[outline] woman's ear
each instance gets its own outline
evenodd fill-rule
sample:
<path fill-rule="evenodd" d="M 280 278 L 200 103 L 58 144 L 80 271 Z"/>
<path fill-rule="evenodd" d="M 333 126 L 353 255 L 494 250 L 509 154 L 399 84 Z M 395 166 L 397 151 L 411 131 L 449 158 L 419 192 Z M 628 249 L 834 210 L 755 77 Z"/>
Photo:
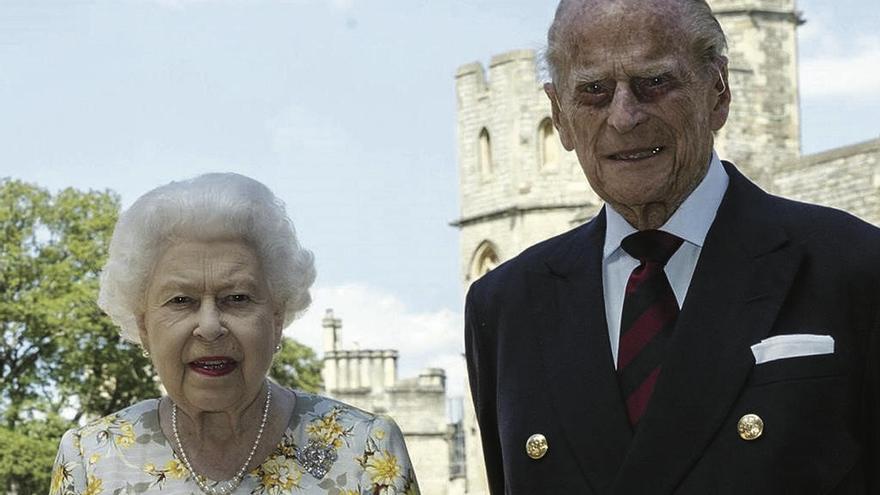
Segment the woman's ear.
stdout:
<path fill-rule="evenodd" d="M 283 337 L 283 316 L 282 312 L 278 312 L 274 314 L 274 319 L 273 323 L 274 327 L 275 347 L 281 345 Z"/>
<path fill-rule="evenodd" d="M 141 345 L 146 353 L 150 353 L 149 344 L 148 333 L 145 325 L 144 314 L 139 314 L 141 315 L 137 315 L 136 319 L 140 341 Z"/>

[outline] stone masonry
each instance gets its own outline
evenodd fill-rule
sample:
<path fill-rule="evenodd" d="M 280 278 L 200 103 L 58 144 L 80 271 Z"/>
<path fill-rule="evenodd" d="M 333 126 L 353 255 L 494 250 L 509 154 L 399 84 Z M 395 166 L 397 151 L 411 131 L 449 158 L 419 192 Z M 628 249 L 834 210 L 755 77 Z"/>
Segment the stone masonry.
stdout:
<path fill-rule="evenodd" d="M 326 394 L 356 407 L 378 414 L 388 414 L 394 419 L 404 434 L 411 460 L 422 491 L 426 495 L 455 495 L 462 492 L 451 489 L 450 474 L 451 451 L 453 447 L 452 430 L 447 421 L 445 372 L 441 369 L 429 368 L 422 371 L 417 377 L 400 379 L 397 374 L 398 351 L 394 350 L 377 350 L 341 349 L 342 322 L 329 308 L 323 320 L 324 334 L 323 380 Z"/>

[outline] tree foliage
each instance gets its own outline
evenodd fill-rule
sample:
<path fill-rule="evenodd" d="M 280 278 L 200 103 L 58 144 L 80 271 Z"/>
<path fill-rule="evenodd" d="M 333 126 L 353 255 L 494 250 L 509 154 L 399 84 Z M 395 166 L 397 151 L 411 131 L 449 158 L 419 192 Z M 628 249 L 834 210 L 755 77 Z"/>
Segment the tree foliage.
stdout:
<path fill-rule="evenodd" d="M 56 455 L 59 440 L 65 429 L 70 427 L 70 422 L 56 415 L 51 415 L 43 419 L 19 422 L 15 430 L 0 426 L 0 491 L 10 490 L 13 486 L 18 494 L 44 494 L 49 492 L 51 467 Z"/>
<path fill-rule="evenodd" d="M 310 392 L 318 392 L 322 387 L 322 379 L 321 374 L 322 364 L 312 349 L 289 338 L 282 337 L 282 348 L 275 357 L 269 375 L 280 385 Z"/>
<path fill-rule="evenodd" d="M 119 198 L 111 192 L 81 191 L 68 188 L 54 195 L 41 188 L 18 181 L 5 179 L 0 184 L 0 286 L 3 296 L 0 302 L 0 378 L 4 384 L 0 394 L 4 421 L 11 429 L 21 420 L 33 416 L 36 402 L 53 414 L 72 407 L 78 415 L 101 416 L 142 398 L 156 395 L 158 391 L 147 361 L 133 345 L 121 341 L 113 324 L 95 304 L 99 272 L 106 258 L 109 241 L 119 211 Z"/>

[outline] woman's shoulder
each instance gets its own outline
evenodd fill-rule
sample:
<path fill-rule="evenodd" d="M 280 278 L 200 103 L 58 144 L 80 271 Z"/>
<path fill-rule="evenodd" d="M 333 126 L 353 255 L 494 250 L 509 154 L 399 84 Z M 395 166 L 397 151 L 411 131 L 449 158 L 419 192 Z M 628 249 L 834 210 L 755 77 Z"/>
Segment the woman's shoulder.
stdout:
<path fill-rule="evenodd" d="M 294 415 L 305 416 L 322 416 L 332 412 L 337 416 L 355 422 L 373 422 L 379 415 L 367 411 L 333 398 L 313 393 L 296 390 L 294 393 L 296 397 L 296 402 L 294 410 Z"/>
<path fill-rule="evenodd" d="M 383 437 L 387 434 L 392 437 L 402 437 L 400 430 L 392 418 L 383 414 L 372 413 L 336 399 L 308 392 L 295 391 L 296 403 L 290 423 L 291 429 L 299 431 L 301 438 L 306 437 L 312 441 L 335 446 L 348 445 L 352 446 L 361 444 L 372 436 L 377 435 Z"/>
<path fill-rule="evenodd" d="M 118 411 L 91 421 L 82 426 L 68 430 L 65 434 L 63 441 L 72 441 L 81 451 L 88 450 L 89 446 L 101 445 L 111 442 L 122 448 L 130 447 L 139 439 L 151 440 L 155 434 L 164 437 L 159 426 L 158 413 L 158 399 L 149 399 L 137 403 Z"/>

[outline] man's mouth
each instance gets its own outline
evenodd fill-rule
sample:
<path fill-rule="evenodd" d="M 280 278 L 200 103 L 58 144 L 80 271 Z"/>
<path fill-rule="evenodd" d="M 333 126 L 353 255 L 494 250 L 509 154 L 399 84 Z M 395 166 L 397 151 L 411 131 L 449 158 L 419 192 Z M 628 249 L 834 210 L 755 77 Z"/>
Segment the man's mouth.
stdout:
<path fill-rule="evenodd" d="M 607 158 L 619 161 L 636 161 L 651 158 L 661 153 L 666 149 L 662 146 L 655 146 L 657 147 L 649 148 L 635 149 L 627 150 L 608 155 Z"/>
<path fill-rule="evenodd" d="M 233 372 L 237 366 L 237 361 L 229 357 L 217 356 L 211 356 L 197 359 L 189 363 L 189 368 L 198 373 L 209 376 L 221 376 Z"/>

